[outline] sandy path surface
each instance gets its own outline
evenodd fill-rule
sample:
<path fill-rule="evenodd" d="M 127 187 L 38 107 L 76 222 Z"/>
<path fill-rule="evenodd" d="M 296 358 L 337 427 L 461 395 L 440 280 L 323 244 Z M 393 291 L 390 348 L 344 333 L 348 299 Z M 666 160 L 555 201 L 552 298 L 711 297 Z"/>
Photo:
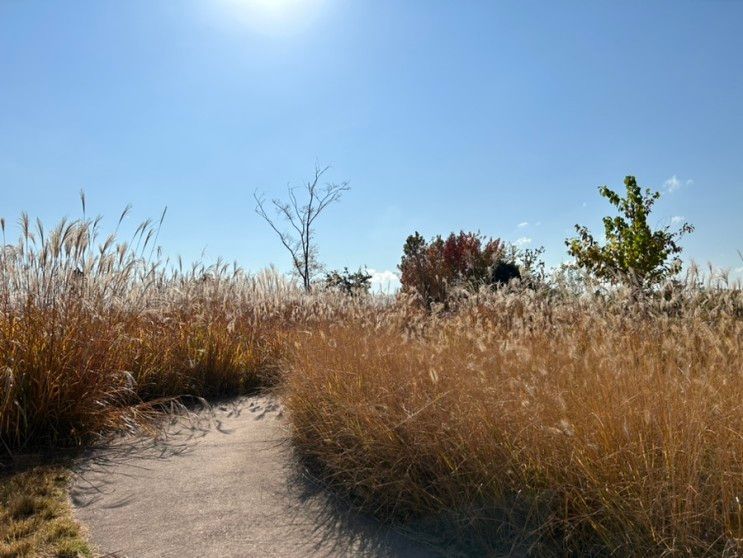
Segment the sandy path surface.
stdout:
<path fill-rule="evenodd" d="M 104 553 L 130 558 L 165 557 L 294 557 L 317 556 L 419 557 L 440 555 L 422 544 L 415 542 L 389 527 L 345 510 L 300 474 L 287 445 L 287 425 L 280 402 L 268 396 L 242 399 L 214 407 L 212 416 L 206 416 L 196 424 L 181 422 L 171 426 L 167 439 L 161 442 L 126 439 L 94 453 L 79 467 L 71 494 L 77 517 L 89 530 L 93 543 Z"/>

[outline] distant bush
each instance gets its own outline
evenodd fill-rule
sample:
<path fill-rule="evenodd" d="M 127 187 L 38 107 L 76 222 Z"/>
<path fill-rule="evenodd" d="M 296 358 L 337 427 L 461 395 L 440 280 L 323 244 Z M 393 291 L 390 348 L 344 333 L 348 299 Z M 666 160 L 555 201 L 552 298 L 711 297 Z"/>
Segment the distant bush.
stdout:
<path fill-rule="evenodd" d="M 324 281 L 324 285 L 326 289 L 339 292 L 351 296 L 357 296 L 369 293 L 371 286 L 371 275 L 365 270 L 360 269 L 352 274 L 346 266 L 341 273 L 336 270 L 326 273 Z"/>
<path fill-rule="evenodd" d="M 403 248 L 403 254 L 400 266 L 402 291 L 410 293 L 415 292 L 420 296 L 425 304 L 430 307 L 434 303 L 445 303 L 452 289 L 456 287 L 463 287 L 469 290 L 477 290 L 481 285 L 504 284 L 514 278 L 520 278 L 520 271 L 513 261 L 507 261 L 505 246 L 499 239 L 486 238 L 478 233 L 462 232 L 458 234 L 451 233 L 446 239 L 436 235 L 429 243 L 417 232 L 408 237 Z"/>

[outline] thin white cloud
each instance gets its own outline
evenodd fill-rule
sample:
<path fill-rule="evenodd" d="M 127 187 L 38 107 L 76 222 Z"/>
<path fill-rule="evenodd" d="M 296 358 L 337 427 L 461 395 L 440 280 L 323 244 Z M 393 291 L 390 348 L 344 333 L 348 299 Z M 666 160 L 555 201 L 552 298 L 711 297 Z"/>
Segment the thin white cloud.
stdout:
<path fill-rule="evenodd" d="M 522 221 L 524 222 L 520 222 L 517 226 L 519 228 L 524 228 L 528 226 L 529 224 L 529 222 L 527 221 Z"/>
<path fill-rule="evenodd" d="M 371 281 L 372 291 L 376 292 L 391 293 L 397 291 L 400 287 L 400 282 L 398 274 L 394 271 L 386 270 L 378 271 L 370 268 L 366 271 L 371 275 Z"/>
<path fill-rule="evenodd" d="M 673 216 L 671 219 L 671 223 L 679 223 L 684 221 L 685 217 L 683 216 Z"/>
<path fill-rule="evenodd" d="M 681 181 L 680 181 L 675 174 L 664 182 L 664 189 L 669 193 L 673 192 L 677 190 L 681 187 Z"/>
<path fill-rule="evenodd" d="M 674 174 L 664 182 L 663 186 L 664 190 L 670 193 L 675 192 L 683 186 L 690 186 L 694 184 L 694 179 L 688 179 L 683 181 Z"/>
<path fill-rule="evenodd" d="M 514 244 L 517 246 L 524 246 L 530 244 L 531 244 L 532 240 L 531 238 L 525 237 L 521 237 L 516 240 Z"/>

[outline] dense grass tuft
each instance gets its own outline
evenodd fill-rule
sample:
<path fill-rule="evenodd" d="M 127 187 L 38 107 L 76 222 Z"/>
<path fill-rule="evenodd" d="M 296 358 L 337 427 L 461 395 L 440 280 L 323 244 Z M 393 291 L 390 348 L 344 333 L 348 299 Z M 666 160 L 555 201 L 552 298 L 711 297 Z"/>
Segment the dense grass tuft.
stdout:
<path fill-rule="evenodd" d="M 33 232 L 26 216 L 21 219 L 22 236 L 15 245 L 5 245 L 0 254 L 0 445 L 7 453 L 38 445 L 83 443 L 92 435 L 134 426 L 166 399 L 185 395 L 212 396 L 250 392 L 275 373 L 275 365 L 284 345 L 278 326 L 281 308 L 278 297 L 288 301 L 292 288 L 270 273 L 254 278 L 220 263 L 210 267 L 196 266 L 186 272 L 145 256 L 153 232 L 146 223 L 140 227 L 132 243 L 116 243 L 113 235 L 99 243 L 99 221 L 63 222 L 47 233 L 39 223 Z"/>
<path fill-rule="evenodd" d="M 373 310 L 342 322 L 328 322 L 298 338 L 293 367 L 287 379 L 295 442 L 328 482 L 351 496 L 361 507 L 387 518 L 442 521 L 481 551 L 508 552 L 515 546 L 539 555 L 570 553 L 585 555 L 735 554 L 743 543 L 743 312 L 741 290 L 678 289 L 664 298 L 639 299 L 623 294 L 581 298 L 551 290 L 498 292 L 471 299 L 450 315 L 412 318 L 410 308 L 381 314 Z"/>

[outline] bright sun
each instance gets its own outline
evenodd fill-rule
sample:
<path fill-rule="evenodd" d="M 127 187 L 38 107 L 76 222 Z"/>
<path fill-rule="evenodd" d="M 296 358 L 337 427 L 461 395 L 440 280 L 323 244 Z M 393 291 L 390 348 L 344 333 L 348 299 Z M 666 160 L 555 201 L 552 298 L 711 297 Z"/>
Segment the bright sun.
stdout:
<path fill-rule="evenodd" d="M 326 0 L 220 0 L 230 8 L 230 17 L 237 19 L 257 31 L 270 34 L 279 34 L 292 33 L 307 27 L 310 22 L 314 20 Z"/>
<path fill-rule="evenodd" d="M 306 0 L 237 0 L 236 3 L 241 4 L 246 8 L 257 12 L 261 12 L 274 17 L 285 15 L 302 7 L 302 4 L 306 4 Z"/>

